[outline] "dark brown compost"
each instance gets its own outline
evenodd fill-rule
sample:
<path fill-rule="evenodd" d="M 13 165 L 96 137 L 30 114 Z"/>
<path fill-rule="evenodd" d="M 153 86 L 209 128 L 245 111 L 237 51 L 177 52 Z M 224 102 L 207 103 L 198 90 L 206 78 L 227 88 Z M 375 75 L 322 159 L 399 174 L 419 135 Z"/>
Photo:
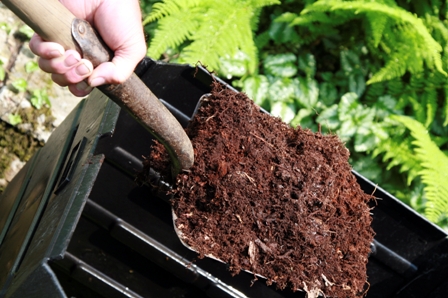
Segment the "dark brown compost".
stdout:
<path fill-rule="evenodd" d="M 306 290 L 311 298 L 323 293 L 327 297 L 354 297 L 362 294 L 367 287 L 366 265 L 374 233 L 370 225 L 372 220 L 368 203 L 372 196 L 364 193 L 358 185 L 348 162 L 349 152 L 336 135 L 324 135 L 300 128 L 293 129 L 279 119 L 264 113 L 243 93 L 236 93 L 215 83 L 212 94 L 204 103 L 186 131 L 193 144 L 195 155 L 195 164 L 190 170 L 179 175 L 173 190 L 172 206 L 178 218 L 175 223 L 177 227 L 183 234 L 183 241 L 199 253 L 200 257 L 212 255 L 227 263 L 232 274 L 237 274 L 244 269 L 265 277 L 268 284 L 274 284 L 281 289 L 290 287 L 294 290 Z M 169 167 L 162 145 L 156 145 L 146 163 L 163 173 Z"/>

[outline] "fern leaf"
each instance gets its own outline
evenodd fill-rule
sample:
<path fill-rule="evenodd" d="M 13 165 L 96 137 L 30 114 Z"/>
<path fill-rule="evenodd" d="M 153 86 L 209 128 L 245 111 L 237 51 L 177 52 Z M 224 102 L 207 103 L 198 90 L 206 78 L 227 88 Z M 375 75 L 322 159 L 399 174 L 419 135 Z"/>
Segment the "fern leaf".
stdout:
<path fill-rule="evenodd" d="M 347 18 L 343 18 L 341 19 L 335 20 L 329 16 L 326 12 L 315 12 L 317 13 L 309 14 L 302 14 L 291 20 L 290 25 L 293 26 L 305 26 L 310 25 L 313 23 L 329 24 L 336 25 L 342 24 L 347 21 Z M 335 21 L 339 23 L 335 24 Z"/>
<path fill-rule="evenodd" d="M 150 46 L 148 47 L 147 54 L 150 57 L 157 59 L 165 52 L 167 48 L 175 48 L 181 44 L 191 36 L 195 31 L 197 27 L 197 22 L 192 16 L 192 14 L 188 15 L 189 14 L 178 13 L 166 17 L 160 20 L 158 24 L 158 27 L 155 31 L 154 37 L 151 40 Z"/>
<path fill-rule="evenodd" d="M 439 37 L 434 39 L 439 40 L 448 41 L 448 29 L 446 25 L 443 20 L 442 20 L 438 17 L 434 15 L 430 16 L 431 15 L 427 15 L 425 21 L 426 25 L 428 28 L 432 28 L 434 31 L 433 35 L 439 35 L 437 36 Z"/>
<path fill-rule="evenodd" d="M 367 13 L 366 14 L 368 22 L 371 32 L 371 34 L 373 38 L 372 42 L 374 47 L 377 47 L 383 36 L 383 32 L 385 31 L 386 26 L 388 22 L 388 17 L 379 13 L 371 12 Z"/>
<path fill-rule="evenodd" d="M 399 173 L 407 173 L 407 184 L 410 185 L 415 178 L 418 177 L 418 174 L 421 169 L 419 161 L 414 154 L 411 149 L 411 140 L 408 138 L 403 139 L 399 138 L 387 138 L 378 144 L 372 154 L 374 158 L 375 157 L 381 154 L 383 155 L 382 160 L 388 163 L 387 170 L 389 170 L 395 166 L 399 166 Z"/>
<path fill-rule="evenodd" d="M 379 83 L 380 82 L 393 79 L 404 75 L 407 69 L 407 65 L 403 61 L 404 59 L 408 60 L 405 57 L 409 55 L 409 52 L 403 44 L 399 52 L 391 53 L 385 66 L 375 73 L 366 83 L 369 84 Z"/>
<path fill-rule="evenodd" d="M 186 10 L 187 8 L 196 7 L 200 4 L 200 0 L 166 0 L 163 2 L 155 3 L 152 8 L 152 12 L 147 16 L 143 22 L 143 25 L 150 23 L 163 18 L 170 15 L 177 14 Z"/>
<path fill-rule="evenodd" d="M 276 4 L 280 4 L 280 1 L 276 0 L 249 0 L 247 5 L 253 8 L 261 8 L 265 6 L 275 5 Z M 239 1 L 242 2 L 244 1 Z"/>
<path fill-rule="evenodd" d="M 419 122 L 411 118 L 404 116 L 394 116 L 394 119 L 402 123 L 411 131 L 411 135 L 416 139 L 413 142 L 415 154 L 421 163 L 422 169 L 419 173 L 425 186 L 424 190 L 427 198 L 427 202 L 425 208 L 425 214 L 429 220 L 437 223 L 443 218 L 448 216 L 448 158 L 431 139 L 426 128 Z"/>
<path fill-rule="evenodd" d="M 413 94 L 409 96 L 402 96 L 407 99 L 412 106 L 414 113 L 415 118 L 421 123 L 425 122 L 426 120 L 426 113 L 425 106 L 416 98 L 418 98 L 416 94 Z"/>
<path fill-rule="evenodd" d="M 239 48 L 250 57 L 254 58 L 253 48 L 245 48 L 242 42 L 246 39 L 253 40 L 250 21 L 252 11 L 241 9 L 234 9 L 225 14 L 221 13 L 226 9 L 229 9 L 228 4 L 224 1 L 219 4 L 220 8 L 209 10 L 206 21 L 207 26 L 201 26 L 194 35 L 195 41 L 184 49 L 181 60 L 188 62 L 200 61 L 206 64 L 209 68 L 214 69 L 219 68 L 219 57 L 227 55 L 234 56 Z M 246 22 L 240 22 L 240 20 L 249 20 Z"/>
<path fill-rule="evenodd" d="M 300 17 L 292 21 L 291 24 L 303 25 L 315 22 L 327 23 L 333 21 L 333 26 L 340 23 L 339 17 L 352 18 L 360 18 L 363 14 L 368 20 L 373 32 L 373 45 L 377 44 L 382 46 L 384 51 L 391 51 L 395 52 L 392 58 L 386 61 L 386 66 L 377 73 L 368 83 L 372 83 L 402 75 L 408 69 L 412 74 L 422 70 L 423 60 L 429 68 L 434 69 L 443 74 L 447 75 L 443 68 L 442 57 L 441 59 L 442 46 L 433 38 L 421 19 L 397 6 L 377 2 L 322 0 L 314 3 L 306 7 L 302 12 Z M 402 41 L 398 43 L 387 43 L 388 39 L 393 35 L 403 35 Z M 397 50 L 390 46 L 388 44 L 400 45 Z M 391 34 L 384 34 L 388 27 Z M 384 18 L 389 18 L 386 24 Z M 392 73 L 389 72 L 394 69 L 397 69 Z M 401 56 L 404 52 L 406 56 Z"/>
<path fill-rule="evenodd" d="M 448 125 L 448 86 L 444 86 L 445 97 L 445 101 L 443 114 L 445 118 L 443 125 L 444 127 Z"/>
<path fill-rule="evenodd" d="M 435 118 L 437 109 L 438 108 L 437 99 L 437 91 L 434 89 L 429 89 L 421 96 L 421 100 L 425 103 L 426 109 L 426 119 L 425 124 L 424 124 L 426 128 L 429 128 Z"/>
<path fill-rule="evenodd" d="M 398 96 L 403 93 L 405 88 L 405 84 L 401 78 L 394 78 L 396 79 L 389 80 L 387 83 L 387 89 L 388 91 L 393 97 Z"/>
<path fill-rule="evenodd" d="M 157 58 L 169 47 L 176 48 L 186 45 L 179 54 L 179 62 L 194 64 L 200 61 L 211 69 L 219 69 L 221 57 L 232 57 L 239 51 L 244 52 L 249 58 L 249 73 L 255 73 L 258 63 L 258 54 L 253 38 L 253 30 L 256 26 L 254 19 L 261 7 L 279 3 L 278 0 L 186 0 L 166 0 L 155 5 L 152 12 L 144 22 L 150 22 L 158 20 L 158 27 L 148 49 L 148 55 Z"/>

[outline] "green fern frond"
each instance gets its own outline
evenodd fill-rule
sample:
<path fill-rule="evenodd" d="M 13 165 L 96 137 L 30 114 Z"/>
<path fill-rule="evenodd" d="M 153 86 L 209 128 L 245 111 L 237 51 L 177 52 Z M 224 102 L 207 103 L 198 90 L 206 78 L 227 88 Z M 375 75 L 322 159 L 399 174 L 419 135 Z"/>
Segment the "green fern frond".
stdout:
<path fill-rule="evenodd" d="M 415 147 L 414 151 L 421 164 L 422 169 L 419 173 L 426 188 L 424 188 L 427 199 L 425 214 L 429 220 L 437 223 L 448 215 L 448 158 L 431 139 L 426 128 L 419 122 L 411 118 L 404 116 L 394 116 L 394 119 L 405 125 L 411 131 L 411 135 L 416 139 L 412 142 Z"/>
<path fill-rule="evenodd" d="M 437 93 L 436 89 L 427 89 L 425 93 L 424 92 L 420 98 L 420 100 L 424 103 L 426 110 L 426 120 L 424 124 L 426 128 L 430 127 L 435 118 L 437 109 L 438 108 L 437 97 Z"/>
<path fill-rule="evenodd" d="M 168 47 L 175 48 L 185 46 L 180 53 L 178 61 L 193 64 L 199 61 L 211 69 L 219 69 L 221 57 L 232 57 L 239 51 L 244 52 L 248 57 L 249 64 L 248 69 L 250 73 L 255 73 L 258 63 L 258 56 L 257 49 L 253 40 L 253 30 L 256 26 L 254 18 L 262 7 L 279 3 L 279 0 L 220 0 L 166 0 L 154 5 L 152 12 L 144 22 L 158 21 L 158 26 L 148 48 L 148 55 L 157 59 Z"/>
<path fill-rule="evenodd" d="M 200 0 L 166 0 L 163 2 L 155 3 L 152 8 L 151 14 L 147 16 L 143 22 L 143 25 L 153 22 L 167 16 L 172 15 L 177 15 L 184 12 L 186 9 L 199 6 Z"/>
<path fill-rule="evenodd" d="M 400 167 L 398 172 L 407 174 L 407 184 L 410 185 L 415 178 L 418 177 L 418 174 L 421 169 L 419 161 L 414 154 L 411 149 L 411 142 L 410 138 L 387 138 L 378 144 L 372 154 L 374 158 L 379 155 L 383 155 L 382 160 L 388 164 L 387 171 L 396 166 Z"/>
<path fill-rule="evenodd" d="M 372 104 L 376 102 L 379 97 L 385 94 L 386 86 L 386 85 L 381 83 L 379 84 L 371 84 L 366 90 L 365 97 L 367 102 Z M 395 94 L 391 92 L 389 93 L 393 96 L 395 96 Z"/>
<path fill-rule="evenodd" d="M 388 81 L 386 85 L 387 85 L 387 89 L 390 94 L 395 97 L 401 95 L 404 91 L 406 86 L 405 85 L 405 84 L 401 78 L 396 78 Z"/>
<path fill-rule="evenodd" d="M 335 36 L 339 34 L 339 32 L 336 28 L 336 26 L 344 23 L 349 20 L 343 16 L 337 19 L 331 18 L 325 13 L 318 13 L 311 15 L 299 15 L 295 13 L 287 12 L 274 19 L 274 22 L 286 23 L 290 26 L 298 26 L 300 33 L 300 44 L 308 44 L 313 42 L 321 36 Z"/>
<path fill-rule="evenodd" d="M 173 14 L 164 18 L 159 21 L 157 29 L 155 30 L 154 37 L 151 38 L 151 44 L 147 51 L 147 55 L 156 59 L 165 52 L 167 48 L 175 48 L 191 37 L 194 33 L 197 27 L 197 23 L 195 18 L 191 15 L 180 13 L 176 13 L 178 14 Z"/>
<path fill-rule="evenodd" d="M 411 83 L 407 85 L 400 98 L 402 108 L 408 106 L 412 108 L 415 119 L 422 123 L 424 123 L 425 127 L 429 128 L 436 118 L 438 107 L 438 90 L 437 86 L 432 86 L 432 79 L 425 76 L 413 75 L 411 81 Z"/>
<path fill-rule="evenodd" d="M 372 41 L 373 47 L 377 47 L 381 40 L 386 27 L 388 22 L 388 17 L 380 13 L 372 12 L 368 12 L 370 13 L 366 13 L 366 15 L 370 29 L 372 37 L 373 37 Z"/>
<path fill-rule="evenodd" d="M 250 19 L 253 11 L 244 9 L 233 9 L 224 15 L 222 12 L 229 9 L 228 2 L 223 1 L 219 3 L 218 7 L 214 6 L 217 9 L 209 10 L 206 18 L 207 22 L 207 26 L 200 26 L 194 36 L 195 41 L 190 45 L 185 48 L 180 59 L 187 62 L 201 61 L 211 69 L 215 69 L 219 68 L 219 58 L 227 55 L 234 56 L 239 48 L 255 61 L 256 54 L 255 46 L 247 46 L 247 40 L 253 41 Z M 240 22 L 240 20 L 248 20 L 245 22 Z"/>
<path fill-rule="evenodd" d="M 247 0 L 245 1 L 238 1 L 241 2 L 248 2 L 248 5 L 253 8 L 261 8 L 267 6 L 273 5 L 276 4 L 280 4 L 280 1 L 276 0 Z"/>
<path fill-rule="evenodd" d="M 289 24 L 300 26 L 316 26 L 316 23 L 328 24 L 334 27 L 346 21 L 358 18 L 366 18 L 373 46 L 380 46 L 387 55 L 386 65 L 376 73 L 368 83 L 373 83 L 401 76 L 407 71 L 414 73 L 422 71 L 424 62 L 430 69 L 434 69 L 443 74 L 447 75 L 443 68 L 441 53 L 443 48 L 430 34 L 422 19 L 399 7 L 386 3 L 358 1 L 320 0 L 306 7 L 297 18 L 293 19 Z"/>
<path fill-rule="evenodd" d="M 341 15 L 339 16 L 341 17 L 336 19 L 331 17 L 324 11 L 321 12 L 317 11 L 315 13 L 311 14 L 303 14 L 302 10 L 302 14 L 293 19 L 290 23 L 291 26 L 306 26 L 314 24 L 312 23 L 328 24 L 332 26 L 336 26 L 344 23 L 350 19 L 352 18 L 348 15 Z"/>
<path fill-rule="evenodd" d="M 444 89 L 445 97 L 445 102 L 443 110 L 443 115 L 445 118 L 443 125 L 444 127 L 448 125 L 448 85 L 446 85 L 442 88 Z"/>
<path fill-rule="evenodd" d="M 426 113 L 425 106 L 418 100 L 418 96 L 414 93 L 412 94 L 408 96 L 403 96 L 403 98 L 406 98 L 409 102 L 411 105 L 413 110 L 414 116 L 418 122 L 423 123 L 426 121 Z"/>
<path fill-rule="evenodd" d="M 410 52 L 406 45 L 402 45 L 396 52 L 392 52 L 389 56 L 385 66 L 375 73 L 366 83 L 369 84 L 379 83 L 380 82 L 389 80 L 400 77 L 405 74 L 408 67 L 403 61 L 406 61 L 410 59 Z"/>

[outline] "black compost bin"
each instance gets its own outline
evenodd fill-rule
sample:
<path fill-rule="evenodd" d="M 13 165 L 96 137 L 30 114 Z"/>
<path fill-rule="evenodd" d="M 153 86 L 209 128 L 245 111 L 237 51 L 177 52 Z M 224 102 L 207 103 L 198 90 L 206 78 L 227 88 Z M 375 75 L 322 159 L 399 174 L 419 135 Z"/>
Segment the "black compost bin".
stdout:
<path fill-rule="evenodd" d="M 0 297 L 198 297 L 304 297 L 303 292 L 278 291 L 259 280 L 251 287 L 252 275 L 243 273 L 231 278 L 226 265 L 210 259 L 198 260 L 196 254 L 183 247 L 174 232 L 170 206 L 165 200 L 158 198 L 150 187 L 135 185 L 135 174 L 142 169 L 142 159 L 149 154 L 152 137 L 131 117 L 98 91 L 94 91 L 89 97 L 81 102 L 51 136 L 46 145 L 36 153 L 9 185 L 0 198 Z M 366 193 L 372 193 L 376 187 L 377 205 L 373 211 L 373 227 L 376 232 L 368 265 L 370 289 L 367 297 L 448 297 L 448 235 L 368 180 L 355 173 L 361 186 Z M 193 113 L 199 98 L 210 91 L 211 77 L 206 71 L 183 65 L 163 64 L 147 59 L 142 62 L 136 72 L 153 91 L 169 108 L 182 124 L 186 125 Z"/>

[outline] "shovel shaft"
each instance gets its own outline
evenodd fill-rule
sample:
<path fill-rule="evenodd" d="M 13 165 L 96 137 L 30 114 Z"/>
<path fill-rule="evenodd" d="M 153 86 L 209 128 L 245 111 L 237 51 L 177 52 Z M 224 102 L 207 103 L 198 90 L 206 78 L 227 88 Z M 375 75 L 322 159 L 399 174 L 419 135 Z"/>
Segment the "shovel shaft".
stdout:
<path fill-rule="evenodd" d="M 72 38 L 71 33 L 71 24 L 75 16 L 57 0 L 34 1 L 24 0 L 2 0 L 3 3 L 16 15 L 25 23 L 30 27 L 45 40 L 57 42 L 63 46 L 66 50 L 71 49 L 77 49 L 77 45 Z"/>
<path fill-rule="evenodd" d="M 191 167 L 194 161 L 194 156 L 192 144 L 182 127 L 175 118 L 136 75 L 132 74 L 130 78 L 121 85 L 102 85 L 99 89 L 115 102 L 125 109 L 165 146 L 172 161 L 172 172 L 173 176 L 177 175 L 181 169 L 185 170 Z M 111 52 L 96 34 L 88 35 L 82 34 L 80 42 L 72 36 L 84 30 L 93 31 L 88 23 L 80 21 L 64 6 L 58 0 L 2 0 L 4 4 L 45 40 L 56 42 L 62 45 L 66 50 L 75 49 L 92 62 L 94 66 L 110 60 L 112 56 L 107 54 Z M 91 53 L 89 44 L 94 44 L 96 50 Z M 104 55 L 96 55 L 96 53 L 104 53 Z M 98 47 L 105 47 L 98 51 Z"/>

